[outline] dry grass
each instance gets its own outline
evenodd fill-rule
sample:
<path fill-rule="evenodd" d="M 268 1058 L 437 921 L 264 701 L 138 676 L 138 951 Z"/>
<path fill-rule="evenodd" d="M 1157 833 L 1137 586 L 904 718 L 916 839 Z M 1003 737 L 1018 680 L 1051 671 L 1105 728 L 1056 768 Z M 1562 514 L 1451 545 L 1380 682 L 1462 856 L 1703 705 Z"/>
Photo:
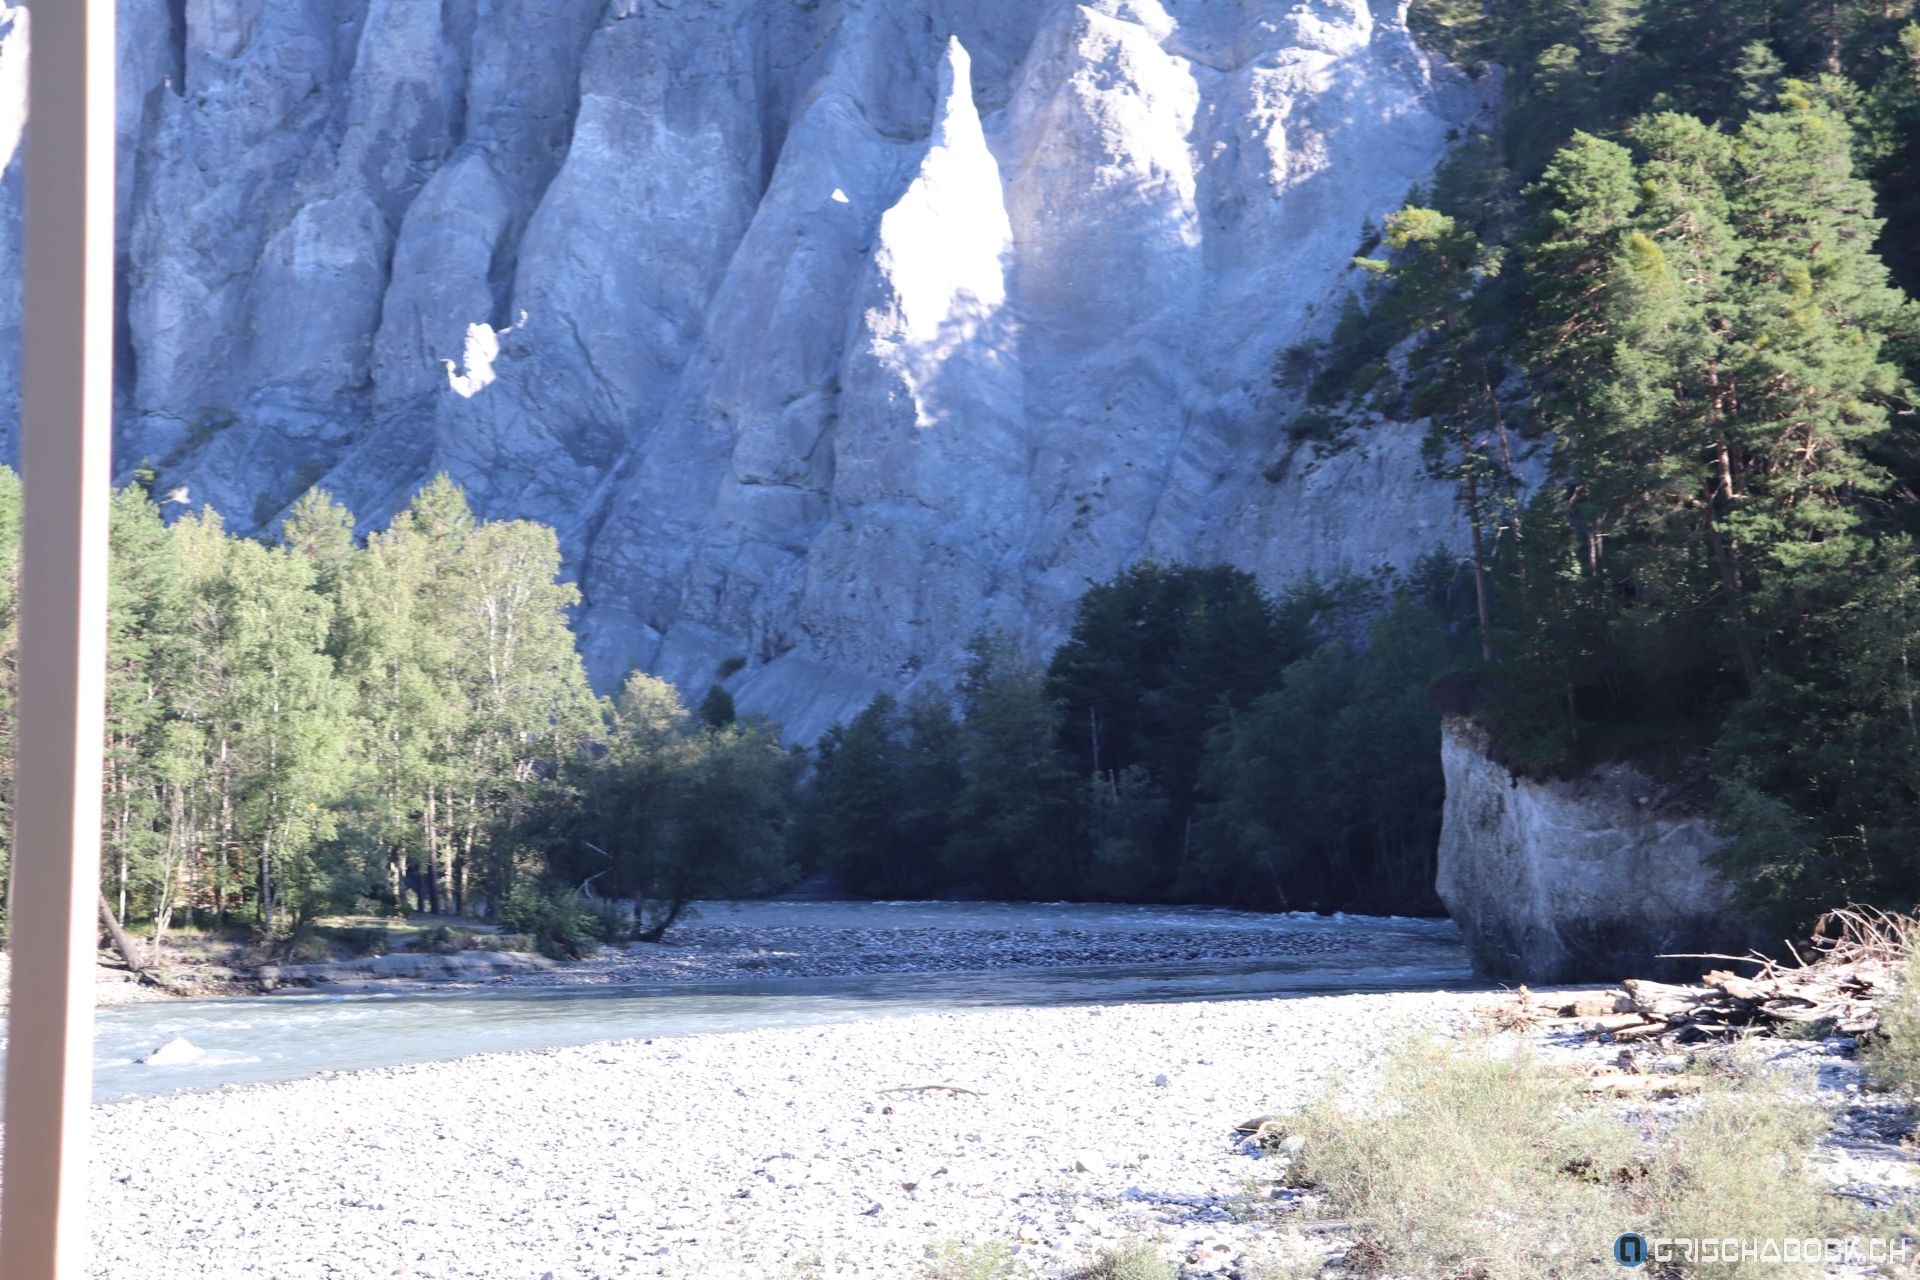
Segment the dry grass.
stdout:
<path fill-rule="evenodd" d="M 925 1280 L 1015 1280 L 1029 1273 L 1018 1264 L 1010 1245 L 1003 1241 L 976 1243 L 953 1241 L 941 1241 L 931 1247 L 932 1257 L 924 1274 Z"/>
<path fill-rule="evenodd" d="M 1533 1280 L 1622 1274 L 1609 1252 L 1614 1239 L 1625 1230 L 1655 1236 L 1703 1235 L 1772 1238 L 1828 1234 L 1837 1229 L 1838 1208 L 1803 1171 L 1803 1159 L 1824 1121 L 1816 1108 L 1796 1098 L 1794 1083 L 1751 1062 L 1712 1073 L 1689 1102 L 1637 1115 L 1586 1094 L 1581 1074 L 1541 1062 L 1527 1047 L 1479 1040 L 1462 1045 L 1428 1041 L 1403 1047 L 1385 1060 L 1376 1087 L 1359 1097 L 1331 1088 L 1289 1121 L 1306 1142 L 1298 1170 L 1328 1196 L 1330 1213 L 1360 1224 L 1344 1272 L 1435 1280 Z M 1819 1271 L 1749 1265 L 1689 1272 L 1697 1277 L 1786 1277 Z"/>
<path fill-rule="evenodd" d="M 1152 1245 L 1142 1242 L 1133 1242 L 1105 1251 L 1091 1263 L 1071 1273 L 1069 1280 L 1175 1280 L 1176 1271 Z"/>

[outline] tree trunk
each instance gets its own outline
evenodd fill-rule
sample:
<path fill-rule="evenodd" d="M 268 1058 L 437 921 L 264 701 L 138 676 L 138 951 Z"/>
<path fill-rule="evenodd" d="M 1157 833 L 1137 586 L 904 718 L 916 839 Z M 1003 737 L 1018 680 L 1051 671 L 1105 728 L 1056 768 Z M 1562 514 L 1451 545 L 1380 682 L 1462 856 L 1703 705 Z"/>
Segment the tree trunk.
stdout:
<path fill-rule="evenodd" d="M 1482 532 L 1479 517 L 1478 481 L 1468 439 L 1463 431 L 1461 441 L 1463 455 L 1467 513 L 1469 518 L 1480 643 L 1483 661 L 1490 665 L 1494 662 L 1491 640 L 1490 606 L 1488 594 Z"/>
<path fill-rule="evenodd" d="M 439 883 L 440 837 L 437 818 L 437 789 L 429 784 L 423 818 L 426 847 L 424 859 L 423 876 L 425 895 L 424 908 L 434 914 L 440 914 L 440 887 Z"/>
<path fill-rule="evenodd" d="M 97 891 L 98 913 L 109 934 L 116 949 L 130 970 L 141 980 L 168 990 L 173 990 L 172 985 L 147 966 L 142 964 L 132 943 L 115 917 L 103 891 Z"/>
<path fill-rule="evenodd" d="M 143 973 L 145 969 L 131 941 L 127 936 L 116 918 L 103 891 L 98 896 L 98 910 L 100 918 L 107 930 L 115 948 L 129 969 L 137 974 Z"/>
<path fill-rule="evenodd" d="M 1748 632 L 1743 584 L 1734 550 L 1709 515 L 1706 527 L 1706 535 L 1711 552 L 1719 569 L 1723 588 L 1728 595 L 1734 642 L 1741 669 L 1745 693 L 1751 696 L 1757 687 L 1758 669 Z"/>

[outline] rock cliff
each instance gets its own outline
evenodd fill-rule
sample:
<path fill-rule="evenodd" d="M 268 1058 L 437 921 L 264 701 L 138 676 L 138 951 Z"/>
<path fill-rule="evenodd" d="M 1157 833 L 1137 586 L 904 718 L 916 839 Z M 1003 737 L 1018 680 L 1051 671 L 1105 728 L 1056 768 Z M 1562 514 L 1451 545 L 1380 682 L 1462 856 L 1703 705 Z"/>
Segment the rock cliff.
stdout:
<path fill-rule="evenodd" d="M 1451 716 L 1444 726 L 1442 748 L 1446 793 L 1436 889 L 1465 936 L 1476 970 L 1487 976 L 1538 982 L 1617 981 L 1632 977 L 1695 981 L 1702 970 L 1700 960 L 1659 961 L 1660 954 L 1716 952 L 1741 954 L 1758 938 L 1753 924 L 1729 908 L 1729 890 L 1707 861 L 1723 842 L 1710 818 L 1669 787 L 1628 764 L 1611 764 L 1572 781 L 1519 778 L 1489 755 L 1484 733 L 1469 721 Z"/>
<path fill-rule="evenodd" d="M 302 490 L 322 484 L 378 525 L 433 471 L 450 470 L 485 514 L 557 525 L 584 590 L 583 649 L 603 684 L 638 664 L 699 690 L 732 657 L 737 701 L 808 738 L 882 688 L 950 675 L 960 641 L 987 625 L 1055 639 L 1077 592 L 1136 558 L 1229 559 L 1278 582 L 1305 570 L 1402 564 L 1450 536 L 1457 521 L 1446 490 L 1421 478 L 1417 427 L 1383 422 L 1331 457 L 1289 446 L 1269 369 L 1277 349 L 1330 327 L 1360 232 L 1428 175 L 1452 132 L 1477 127 L 1490 89 L 1428 59 L 1409 38 L 1399 0 L 121 0 L 122 302 L 118 451 L 247 528 L 268 525 Z M 16 428 L 20 65 L 26 10 L 0 2 L 0 425 Z"/>

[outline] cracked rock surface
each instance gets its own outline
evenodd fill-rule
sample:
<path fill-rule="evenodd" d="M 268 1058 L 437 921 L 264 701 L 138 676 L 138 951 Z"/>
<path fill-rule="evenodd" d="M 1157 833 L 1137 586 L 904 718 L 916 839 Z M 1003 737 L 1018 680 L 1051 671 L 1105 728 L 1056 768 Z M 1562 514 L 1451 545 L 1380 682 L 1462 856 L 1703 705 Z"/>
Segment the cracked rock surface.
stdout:
<path fill-rule="evenodd" d="M 951 677 L 964 639 L 988 626 L 1056 639 L 1078 592 L 1135 559 L 1232 560 L 1277 584 L 1303 571 L 1402 565 L 1455 534 L 1447 489 L 1423 478 L 1415 424 L 1376 423 L 1331 457 L 1288 443 L 1289 395 L 1271 385 L 1276 351 L 1331 328 L 1362 231 L 1429 175 L 1451 132 L 1478 128 L 1492 90 L 1417 49 L 1396 0 L 444 0 L 124 0 L 120 6 L 121 467 L 145 460 L 242 529 L 267 526 L 304 490 L 321 484 L 377 526 L 432 472 L 449 470 L 486 516 L 553 523 L 584 587 L 583 648 L 603 686 L 638 664 L 699 691 L 727 658 L 748 660 L 728 681 L 740 706 L 809 739 L 880 689 Z M 27 6 L 0 6 L 0 453 L 17 428 L 20 127 Z"/>

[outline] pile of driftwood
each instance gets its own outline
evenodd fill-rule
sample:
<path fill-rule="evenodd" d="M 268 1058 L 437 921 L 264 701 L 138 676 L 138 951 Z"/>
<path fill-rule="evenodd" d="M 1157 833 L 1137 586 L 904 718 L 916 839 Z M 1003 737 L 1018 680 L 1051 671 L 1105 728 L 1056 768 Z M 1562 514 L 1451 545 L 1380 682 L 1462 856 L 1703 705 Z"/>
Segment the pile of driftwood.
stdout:
<path fill-rule="evenodd" d="M 1755 953 L 1746 957 L 1702 956 L 1693 958 L 1729 961 L 1755 970 L 1744 975 L 1725 968 L 1707 972 L 1697 986 L 1628 979 L 1621 989 L 1573 997 L 1544 997 L 1520 987 L 1517 1005 L 1498 1012 L 1498 1020 L 1509 1026 L 1572 1026 L 1622 1042 L 1670 1039 L 1685 1043 L 1727 1036 L 1744 1029 L 1770 1029 L 1785 1024 L 1827 1024 L 1835 1034 L 1862 1036 L 1878 1029 L 1880 1004 L 1899 987 L 1920 934 L 1920 918 L 1854 909 L 1832 912 L 1820 920 L 1806 952 L 1790 947 L 1791 964 Z"/>

